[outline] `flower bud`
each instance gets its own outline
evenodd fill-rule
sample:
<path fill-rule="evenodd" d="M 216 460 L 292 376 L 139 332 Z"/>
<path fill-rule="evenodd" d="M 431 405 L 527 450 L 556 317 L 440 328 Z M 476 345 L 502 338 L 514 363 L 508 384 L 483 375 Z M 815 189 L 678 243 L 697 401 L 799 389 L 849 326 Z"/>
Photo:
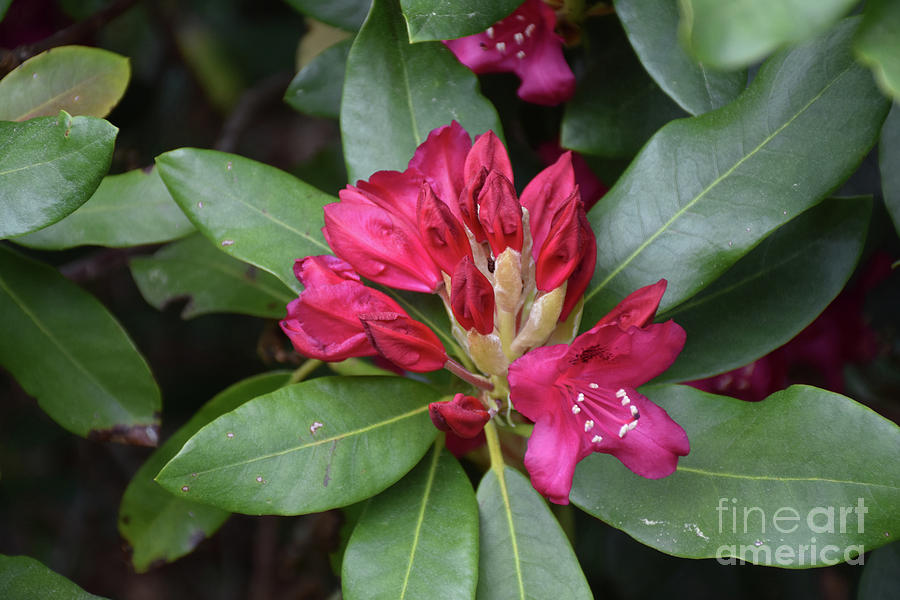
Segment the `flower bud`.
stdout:
<path fill-rule="evenodd" d="M 491 333 L 494 327 L 494 313 L 495 303 L 493 289 L 487 278 L 477 269 L 469 256 L 465 256 L 458 264 L 452 276 L 450 302 L 452 311 L 458 322 L 467 330 L 474 328 L 480 333 L 485 335 Z"/>
<path fill-rule="evenodd" d="M 509 361 L 503 351 L 501 340 L 497 334 L 482 335 L 473 329 L 467 332 L 467 346 L 469 354 L 480 371 L 487 374 L 505 376 L 509 365 Z"/>
<path fill-rule="evenodd" d="M 435 402 L 429 404 L 429 414 L 434 425 L 439 430 L 453 433 L 461 438 L 468 439 L 475 437 L 483 430 L 484 426 L 490 418 L 490 414 L 476 398 L 457 393 L 451 402 Z"/>
<path fill-rule="evenodd" d="M 508 246 L 518 251 L 522 251 L 523 243 L 522 208 L 518 201 L 512 182 L 497 170 L 489 172 L 478 198 L 479 207 L 478 212 L 478 219 L 485 233 L 486 237 L 495 257 L 500 255 Z"/>
<path fill-rule="evenodd" d="M 494 291 L 497 308 L 513 314 L 517 311 L 523 287 L 521 272 L 521 254 L 511 248 L 507 248 L 496 258 L 494 274 Z"/>
<path fill-rule="evenodd" d="M 358 315 L 369 341 L 377 352 L 401 368 L 416 372 L 427 372 L 443 368 L 448 359 L 447 355 L 439 339 L 427 326 L 407 316 L 393 312 L 385 313 L 367 313 Z"/>
<path fill-rule="evenodd" d="M 581 259 L 587 242 L 579 222 L 578 215 L 579 211 L 583 212 L 576 188 L 554 216 L 552 224 L 537 258 L 535 275 L 537 288 L 542 291 L 549 291 L 555 289 L 568 279 Z"/>
<path fill-rule="evenodd" d="M 473 177 L 467 180 L 465 186 L 458 199 L 459 210 L 464 223 L 475 238 L 476 242 L 481 243 L 486 241 L 486 236 L 478 220 L 478 197 L 483 187 L 488 173 L 487 169 L 482 167 Z"/>
<path fill-rule="evenodd" d="M 464 177 L 466 182 L 472 181 L 483 167 L 488 171 L 497 171 L 511 181 L 513 177 L 512 167 L 505 148 L 500 140 L 493 131 L 489 131 L 478 137 L 467 155 L 464 166 Z"/>
<path fill-rule="evenodd" d="M 468 237 L 461 223 L 456 219 L 447 205 L 436 196 L 430 185 L 424 184 L 418 198 L 417 217 L 418 227 L 421 239 L 428 253 L 437 265 L 446 273 L 452 273 L 460 260 L 467 255 L 471 256 L 471 248 Z"/>
<path fill-rule="evenodd" d="M 538 297 L 533 304 L 530 311 L 526 322 L 512 343 L 511 350 L 514 356 L 520 356 L 527 351 L 544 343 L 556 327 L 566 294 L 566 282 L 563 285 Z"/>

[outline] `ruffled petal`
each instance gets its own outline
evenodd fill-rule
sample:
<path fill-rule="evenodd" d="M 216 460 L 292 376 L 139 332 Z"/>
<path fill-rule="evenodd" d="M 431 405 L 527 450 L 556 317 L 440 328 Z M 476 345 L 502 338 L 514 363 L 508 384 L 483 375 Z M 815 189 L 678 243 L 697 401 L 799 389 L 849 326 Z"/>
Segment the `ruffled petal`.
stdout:
<path fill-rule="evenodd" d="M 623 300 L 611 311 L 598 322 L 590 331 L 611 323 L 616 323 L 622 331 L 626 331 L 632 326 L 643 327 L 651 322 L 654 317 L 667 286 L 667 280 L 661 278 L 657 283 L 643 287 L 633 292 Z"/>
<path fill-rule="evenodd" d="M 455 119 L 451 124 L 434 129 L 417 149 L 409 164 L 409 169 L 419 172 L 431 186 L 439 198 L 452 209 L 455 215 L 459 218 L 457 202 L 465 184 L 464 175 L 464 165 L 472 144 L 469 134 Z"/>
<path fill-rule="evenodd" d="M 441 369 L 447 361 L 448 357 L 438 337 L 425 325 L 401 313 L 363 313 L 358 315 L 369 341 L 377 352 L 401 368 L 415 372 L 427 372 Z"/>
<path fill-rule="evenodd" d="M 520 197 L 521 204 L 529 211 L 530 227 L 533 240 L 533 256 L 536 261 L 539 253 L 544 244 L 554 218 L 561 208 L 570 197 L 575 188 L 575 181 L 574 172 L 571 160 L 571 152 L 565 152 L 559 156 L 553 164 L 544 169 L 527 184 Z"/>

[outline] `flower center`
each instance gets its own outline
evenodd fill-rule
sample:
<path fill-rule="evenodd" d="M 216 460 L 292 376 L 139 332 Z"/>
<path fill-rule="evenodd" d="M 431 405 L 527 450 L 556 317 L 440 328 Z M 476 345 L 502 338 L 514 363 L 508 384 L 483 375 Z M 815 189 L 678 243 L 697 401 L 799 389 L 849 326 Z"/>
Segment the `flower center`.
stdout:
<path fill-rule="evenodd" d="M 481 43 L 482 49 L 486 51 L 493 50 L 504 56 L 511 54 L 521 60 L 527 56 L 526 50 L 530 52 L 531 44 L 531 38 L 538 26 L 530 21 L 523 14 L 515 14 L 509 18 L 499 21 L 486 30 L 487 41 Z"/>
<path fill-rule="evenodd" d="M 629 393 L 636 394 L 636 390 L 623 388 L 616 390 L 603 387 L 593 382 L 585 384 L 579 380 L 563 385 L 570 398 L 570 412 L 592 444 L 599 446 L 606 437 L 616 436 L 623 438 L 638 425 L 640 415 L 638 409 L 632 402 Z"/>

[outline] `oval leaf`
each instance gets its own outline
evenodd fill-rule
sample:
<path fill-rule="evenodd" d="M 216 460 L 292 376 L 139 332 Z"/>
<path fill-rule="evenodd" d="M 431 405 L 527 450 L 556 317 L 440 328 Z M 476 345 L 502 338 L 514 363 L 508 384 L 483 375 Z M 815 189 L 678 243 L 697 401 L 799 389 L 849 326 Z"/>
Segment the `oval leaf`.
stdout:
<path fill-rule="evenodd" d="M 59 221 L 89 199 L 109 169 L 117 128 L 105 121 L 91 117 L 73 117 L 61 111 L 58 116 L 37 118 L 24 123 L 0 122 L 0 238 L 15 236 L 33 231 Z"/>
<path fill-rule="evenodd" d="M 849 198 L 828 200 L 783 226 L 738 262 L 713 284 L 689 301 L 659 316 L 659 320 L 673 319 L 687 331 L 687 342 L 673 365 L 655 381 L 677 382 L 702 378 L 743 366 L 779 347 L 791 339 L 818 316 L 839 293 L 853 272 L 865 242 L 872 204 L 870 199 Z"/>
<path fill-rule="evenodd" d="M 365 179 L 378 170 L 404 170 L 418 145 L 424 142 L 430 130 L 457 120 L 472 136 L 490 130 L 501 133 L 501 126 L 495 108 L 479 93 L 476 76 L 458 61 L 449 50 L 437 41 L 411 45 L 408 41 L 405 25 L 396 0 L 375 0 L 370 15 L 355 40 L 348 58 L 340 121 L 344 151 L 350 182 Z"/>
<path fill-rule="evenodd" d="M 10 600 L 26 600 L 36 598 L 44 600 L 103 600 L 102 597 L 87 593 L 77 585 L 64 577 L 51 570 L 35 559 L 25 556 L 10 556 L 0 555 L 0 597 Z"/>
<path fill-rule="evenodd" d="M 521 0 L 457 0 L 450 2 L 446 0 L 399 0 L 407 25 L 410 42 L 436 41 L 454 39 L 482 32 L 495 23 L 512 13 L 522 2 Z"/>
<path fill-rule="evenodd" d="M 507 466 L 499 477 L 494 469 L 489 470 L 482 479 L 477 492 L 480 520 L 480 536 L 479 573 L 477 597 L 491 600 L 541 598 L 589 599 L 593 597 L 570 544 L 555 518 L 544 501 L 521 473 Z"/>
<path fill-rule="evenodd" d="M 103 179 L 91 198 L 70 215 L 57 223 L 33 233 L 14 238 L 14 242 L 27 247 L 51 250 L 62 249 L 83 245 L 96 245 L 110 247 L 126 247 L 164 242 L 182 237 L 195 230 L 179 207 L 175 204 L 154 168 L 148 172 L 140 169 L 117 175 L 108 176 Z"/>
<path fill-rule="evenodd" d="M 678 304 L 708 284 L 779 226 L 809 208 L 850 175 L 876 139 L 888 105 L 875 86 L 870 74 L 853 60 L 848 48 L 855 21 L 847 21 L 824 37 L 774 57 L 763 65 L 752 85 L 734 102 L 711 113 L 669 123 L 648 142 L 620 180 L 589 215 L 597 236 L 598 256 L 596 273 L 586 300 L 584 323 L 593 323 L 629 293 L 662 277 L 670 280 L 662 309 Z M 808 68 L 813 63 L 822 65 L 821 70 Z"/>
<path fill-rule="evenodd" d="M 677 471 L 665 479 L 649 480 L 635 475 L 609 455 L 593 454 L 578 465 L 570 499 L 587 512 L 660 551 L 688 558 L 737 557 L 752 563 L 794 568 L 808 568 L 844 561 L 892 541 L 900 531 L 900 427 L 844 396 L 806 386 L 793 386 L 756 403 L 707 394 L 686 386 L 649 386 L 641 390 L 683 426 L 691 442 L 691 453 L 679 460 Z"/>
<path fill-rule="evenodd" d="M 0 312 L 5 330 L 0 339 L 0 362 L 55 421 L 74 434 L 94 439 L 148 446 L 156 446 L 159 425 L 160 393 L 145 361 L 114 317 L 94 298 L 51 268 L 0 245 Z"/>
<path fill-rule="evenodd" d="M 882 187 L 885 205 L 893 221 L 896 230 L 900 234 L 900 171 L 897 167 L 900 163 L 900 104 L 895 102 L 883 126 L 879 142 L 879 161 Z"/>
<path fill-rule="evenodd" d="M 327 377 L 293 385 L 253 400 L 214 421 L 194 435 L 155 479 L 175 494 L 235 512 L 250 514 L 305 514 L 348 505 L 380 492 L 406 474 L 424 454 L 438 432 L 429 420 L 427 402 L 438 400 L 438 393 L 424 384 L 397 377 Z"/>
<path fill-rule="evenodd" d="M 206 403 L 195 415 L 147 459 L 134 476 L 125 491 L 119 509 L 118 530 L 132 548 L 131 561 L 138 574 L 146 571 L 159 562 L 170 562 L 190 552 L 204 539 L 212 535 L 231 514 L 221 509 L 192 501 L 169 493 L 154 482 L 153 477 L 177 453 L 187 440 L 206 424 L 225 413 L 258 396 L 274 391 L 289 381 L 290 373 L 266 373 L 249 378 L 231 386 Z"/>
<path fill-rule="evenodd" d="M 135 257 L 130 262 L 132 275 L 144 299 L 160 311 L 172 301 L 187 297 L 188 301 L 181 314 L 182 318 L 189 319 L 203 314 L 227 312 L 245 314 L 267 318 L 284 318 L 286 305 L 297 296 L 272 275 L 225 254 L 213 247 L 207 239 L 200 235 L 195 235 L 163 247 L 151 257 Z"/>
<path fill-rule="evenodd" d="M 872 68 L 882 89 L 896 101 L 900 101 L 900 29 L 900 4 L 893 0 L 870 0 L 866 3 L 863 21 L 858 32 L 855 47 L 858 56 Z"/>
<path fill-rule="evenodd" d="M 735 99 L 747 85 L 747 70 L 727 72 L 713 70 L 687 54 L 678 41 L 678 25 L 679 13 L 675 2 L 671 0 L 615 0 L 616 13 L 625 29 L 629 40 L 645 69 L 659 86 L 684 109 L 693 115 L 698 115 L 720 107 Z"/>
<path fill-rule="evenodd" d="M 341 100 L 343 88 L 343 77 L 336 77 L 335 73 L 345 73 L 348 54 L 354 39 L 350 38 L 337 43 L 322 51 L 297 73 L 285 93 L 285 101 L 293 108 L 301 113 L 328 118 L 339 119 Z"/>
<path fill-rule="evenodd" d="M 691 50 L 702 63 L 725 69 L 734 69 L 750 65 L 785 43 L 801 41 L 829 27 L 856 4 L 858 0 L 794 0 L 788 3 L 781 0 L 679 0 L 682 11 L 681 35 Z"/>
<path fill-rule="evenodd" d="M 369 502 L 350 539 L 343 558 L 342 581 L 344 598 L 399 598 L 466 599 L 474 597 L 478 563 L 478 509 L 474 491 L 468 478 L 454 457 L 437 446 L 405 478 Z"/>
<path fill-rule="evenodd" d="M 65 46 L 50 49 L 24 62 L 0 81 L 0 121 L 22 121 L 43 116 L 53 116 L 63 110 L 71 114 L 98 117 L 105 117 L 123 96 L 130 77 L 129 58 L 98 48 L 79 46 Z"/>
<path fill-rule="evenodd" d="M 279 169 L 239 156 L 210 150 L 183 148 L 165 153 L 156 159 L 160 174 L 171 195 L 195 226 L 222 251 L 271 273 L 292 289 L 299 291 L 300 285 L 292 272 L 295 259 L 308 255 L 331 254 L 320 229 L 324 226 L 323 206 L 337 199 L 306 184 Z"/>
<path fill-rule="evenodd" d="M 866 559 L 866 565 L 859 582 L 857 600 L 892 600 L 900 587 L 900 544 L 893 543 L 870 554 Z"/>

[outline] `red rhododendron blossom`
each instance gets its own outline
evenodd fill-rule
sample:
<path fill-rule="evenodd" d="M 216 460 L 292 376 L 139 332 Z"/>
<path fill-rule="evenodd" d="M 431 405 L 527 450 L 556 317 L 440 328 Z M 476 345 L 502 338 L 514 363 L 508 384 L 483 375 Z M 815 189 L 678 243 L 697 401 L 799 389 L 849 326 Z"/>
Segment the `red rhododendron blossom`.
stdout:
<path fill-rule="evenodd" d="M 555 33 L 556 17 L 554 11 L 540 0 L 527 0 L 509 16 L 499 21 L 482 33 L 444 42 L 454 53 L 460 61 L 476 73 L 512 72 L 518 76 L 521 82 L 517 95 L 527 102 L 550 106 L 556 105 L 572 97 L 575 87 L 575 78 L 563 55 L 562 48 L 562 38 Z"/>
<path fill-rule="evenodd" d="M 280 322 L 281 327 L 299 353 L 312 358 L 329 361 L 339 361 L 352 357 L 370 356 L 378 354 L 367 338 L 362 324 L 357 317 L 358 313 L 389 312 L 406 314 L 396 302 L 384 294 L 363 285 L 356 273 L 344 260 L 331 256 L 311 256 L 295 261 L 294 273 L 306 289 L 297 298 L 288 304 L 286 318 Z"/>
<path fill-rule="evenodd" d="M 432 421 L 439 430 L 452 433 L 463 439 L 472 439 L 482 432 L 484 426 L 490 418 L 490 414 L 478 399 L 458 392 L 450 402 L 436 402 L 429 404 L 429 413 Z"/>
<path fill-rule="evenodd" d="M 377 352 L 401 368 L 416 372 L 427 372 L 443 368 L 447 361 L 448 357 L 439 339 L 427 326 L 409 317 L 403 311 L 384 313 L 365 313 L 358 315 L 369 341 Z"/>
<path fill-rule="evenodd" d="M 593 452 L 611 453 L 636 474 L 649 478 L 666 477 L 676 469 L 678 457 L 690 452 L 686 433 L 665 411 L 637 392 L 636 388 L 661 373 L 670 366 L 684 345 L 686 333 L 672 320 L 661 324 L 648 324 L 647 308 L 657 306 L 665 286 L 664 281 L 634 293 L 590 330 L 576 338 L 572 343 L 535 348 L 509 366 L 510 399 L 517 410 L 536 423 L 525 456 L 525 464 L 535 488 L 554 503 L 567 504 L 576 463 Z"/>

